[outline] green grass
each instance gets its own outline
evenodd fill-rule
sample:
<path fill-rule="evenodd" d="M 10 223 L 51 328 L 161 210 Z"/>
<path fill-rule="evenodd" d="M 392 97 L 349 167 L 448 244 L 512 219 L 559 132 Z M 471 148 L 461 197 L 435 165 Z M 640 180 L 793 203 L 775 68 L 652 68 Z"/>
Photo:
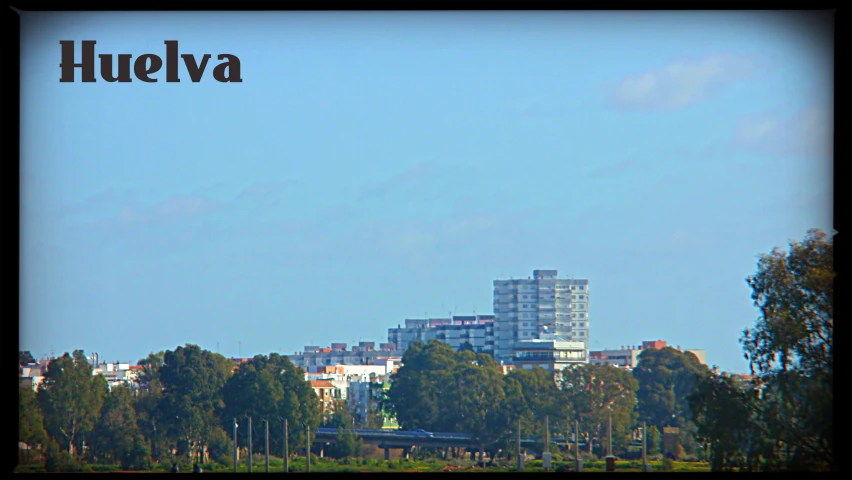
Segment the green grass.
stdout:
<path fill-rule="evenodd" d="M 463 472 L 516 472 L 515 462 L 502 461 L 499 465 L 485 468 L 475 467 L 474 462 L 467 459 L 455 459 L 447 461 L 433 460 L 364 460 L 360 459 L 337 460 L 327 459 L 311 459 L 311 472 L 335 472 L 346 473 L 369 472 L 442 472 L 446 466 L 452 466 Z M 673 472 L 709 472 L 709 464 L 702 462 L 673 462 Z M 626 472 L 640 472 L 642 461 L 617 461 L 615 471 Z M 86 467 L 85 472 L 110 472 L 121 471 L 117 465 L 94 465 Z M 605 461 L 584 462 L 584 472 L 605 472 Z M 218 464 L 203 464 L 203 472 L 232 472 L 234 467 Z M 45 468 L 41 465 L 18 466 L 14 473 L 42 473 Z M 290 472 L 305 472 L 305 458 L 295 458 L 290 461 Z M 539 472 L 544 471 L 541 460 L 526 462 L 524 472 Z M 283 459 L 270 457 L 270 472 L 277 473 L 283 472 Z M 258 461 L 256 456 L 253 462 L 253 473 L 265 473 L 265 457 Z M 172 464 L 160 464 L 155 467 L 154 472 L 168 472 L 172 468 Z M 573 469 L 573 460 L 552 463 L 553 470 L 563 465 Z M 648 461 L 655 472 L 662 471 L 662 461 Z M 238 467 L 238 472 L 248 472 L 246 461 L 241 461 Z M 180 473 L 191 473 L 193 468 L 184 466 Z"/>

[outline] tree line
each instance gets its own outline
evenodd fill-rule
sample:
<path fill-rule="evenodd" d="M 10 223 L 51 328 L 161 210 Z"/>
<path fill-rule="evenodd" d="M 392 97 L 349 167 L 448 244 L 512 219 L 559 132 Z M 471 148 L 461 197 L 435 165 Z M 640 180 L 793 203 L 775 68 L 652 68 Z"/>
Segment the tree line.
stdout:
<path fill-rule="evenodd" d="M 251 416 L 255 424 L 252 437 L 253 451 L 265 453 L 261 420 L 269 420 L 271 433 L 281 432 L 283 426 L 278 419 L 288 419 L 290 445 L 305 445 L 305 423 L 315 432 L 322 420 L 320 403 L 302 369 L 294 366 L 287 357 L 274 353 L 267 356 L 259 355 L 235 368 L 233 361 L 192 344 L 169 351 L 153 353 L 137 363 L 143 367 L 137 379 L 137 388 L 120 385 L 109 389 L 103 375 L 95 375 L 83 351 L 78 350 L 50 361 L 37 391 L 23 387 L 19 389 L 19 440 L 33 446 L 40 446 L 48 464 L 64 464 L 65 468 L 83 463 L 120 464 L 124 469 L 147 470 L 156 462 L 186 463 L 210 460 L 225 464 L 233 463 L 233 419 L 239 422 L 237 442 L 244 447 L 248 442 L 245 416 Z M 283 435 L 270 435 L 270 451 L 283 452 Z"/>
<path fill-rule="evenodd" d="M 579 424 L 578 437 L 589 453 L 601 455 L 610 449 L 608 431 L 611 420 L 613 454 L 626 456 L 638 427 L 644 423 L 650 454 L 660 452 L 665 427 L 678 427 L 677 455 L 707 459 L 714 470 L 833 469 L 833 240 L 823 232 L 813 229 L 802 242 L 791 242 L 788 253 L 778 249 L 760 257 L 756 274 L 747 278 L 759 316 L 754 327 L 744 331 L 740 341 L 754 377 L 750 382 L 715 373 L 690 353 L 668 348 L 643 350 L 632 372 L 604 365 L 577 364 L 555 375 L 542 369 L 514 370 L 504 376 L 492 356 L 463 349 L 456 351 L 439 341 L 410 345 L 379 407 L 395 416 L 402 429 L 468 433 L 491 457 L 514 454 L 518 424 L 524 436 L 538 439 L 532 450 L 543 450 L 545 417 L 552 436 L 570 437 Z M 226 464 L 233 462 L 232 424 L 250 415 L 259 427 L 261 418 L 270 421 L 270 452 L 283 451 L 280 418 L 288 419 L 290 445 L 305 445 L 305 423 L 314 431 L 321 425 L 340 428 L 338 442 L 330 454 L 343 457 L 361 454 L 361 440 L 342 429 L 354 423 L 344 403 L 338 402 L 332 414 L 323 416 L 319 400 L 301 370 L 279 353 L 258 356 L 236 367 L 230 360 L 192 344 L 142 358 L 137 390 L 121 386 L 110 389 L 79 350 L 50 361 L 37 391 L 20 388 L 19 440 L 39 447 L 49 462 L 120 463 L 125 469 L 148 469 L 153 462 L 209 459 Z M 261 428 L 254 428 L 254 452 L 264 452 Z M 367 427 L 381 427 L 381 413 L 374 412 Z M 247 445 L 247 428 L 238 429 L 239 446 Z M 21 361 L 31 361 L 33 356 L 21 353 Z"/>

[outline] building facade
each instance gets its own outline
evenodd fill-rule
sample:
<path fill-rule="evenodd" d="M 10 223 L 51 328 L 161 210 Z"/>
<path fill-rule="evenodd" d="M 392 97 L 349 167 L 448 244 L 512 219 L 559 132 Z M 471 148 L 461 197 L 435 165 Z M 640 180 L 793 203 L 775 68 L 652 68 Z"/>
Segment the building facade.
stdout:
<path fill-rule="evenodd" d="M 515 344 L 514 349 L 513 362 L 516 368 L 532 370 L 535 366 L 554 373 L 560 372 L 570 365 L 588 363 L 587 351 L 583 342 L 579 341 L 569 341 L 557 335 L 549 334 L 542 334 L 540 338 L 535 338 L 521 341 Z"/>
<path fill-rule="evenodd" d="M 400 365 L 402 352 L 398 351 L 393 345 L 383 344 L 376 351 L 374 342 L 360 342 L 358 346 L 353 346 L 350 350 L 346 350 L 346 344 L 333 344 L 336 348 L 321 348 L 317 346 L 306 346 L 303 351 L 288 356 L 294 366 L 300 367 L 307 372 L 318 372 L 322 367 L 341 365 L 376 365 L 385 366 L 389 360 L 395 367 Z"/>
<path fill-rule="evenodd" d="M 584 279 L 561 279 L 557 277 L 557 270 L 535 270 L 529 279 L 494 280 L 494 315 L 495 357 L 502 361 L 513 361 L 515 344 L 537 338 L 546 326 L 550 331 L 569 341 L 583 343 L 584 350 L 588 350 L 589 334 L 589 281 Z"/>
<path fill-rule="evenodd" d="M 494 315 L 472 315 L 468 316 L 455 316 L 451 318 L 405 319 L 405 327 L 400 326 L 388 329 L 388 341 L 394 344 L 397 350 L 404 353 L 411 344 L 420 341 L 425 343 L 431 340 L 437 340 L 447 344 L 456 350 L 468 345 L 474 352 L 494 354 Z"/>
<path fill-rule="evenodd" d="M 662 340 L 656 340 L 652 341 L 643 341 L 641 345 L 622 346 L 620 350 L 613 349 L 607 350 L 593 351 L 589 352 L 589 361 L 593 364 L 606 364 L 630 370 L 636 367 L 638 363 L 638 358 L 643 351 L 651 349 L 661 349 L 667 347 L 667 342 Z M 694 354 L 702 364 L 706 364 L 706 354 L 705 350 L 698 349 L 684 350 Z M 678 351 L 682 351 L 680 346 L 676 346 Z"/>

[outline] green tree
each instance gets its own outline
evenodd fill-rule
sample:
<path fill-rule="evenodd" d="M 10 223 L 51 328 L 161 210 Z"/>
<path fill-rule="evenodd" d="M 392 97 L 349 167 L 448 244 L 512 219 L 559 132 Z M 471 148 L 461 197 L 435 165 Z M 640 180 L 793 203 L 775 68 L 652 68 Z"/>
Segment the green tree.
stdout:
<path fill-rule="evenodd" d="M 339 459 L 351 457 L 357 457 L 361 456 L 363 447 L 363 440 L 349 428 L 345 430 L 343 426 L 339 426 L 335 440 L 328 449 L 328 456 Z"/>
<path fill-rule="evenodd" d="M 335 399 L 332 403 L 331 413 L 326 416 L 321 423 L 321 427 L 332 428 L 338 428 L 340 427 L 350 429 L 354 427 L 354 417 L 351 413 L 345 401 L 341 399 Z"/>
<path fill-rule="evenodd" d="M 212 434 L 212 429 L 220 424 L 219 416 L 223 408 L 222 391 L 232 371 L 232 363 L 221 355 L 202 349 L 195 345 L 188 344 L 173 351 L 165 352 L 162 365 L 158 371 L 163 388 L 163 397 L 159 404 L 160 422 L 169 437 L 176 443 L 179 455 L 199 456 L 204 449 L 207 440 Z"/>
<path fill-rule="evenodd" d="M 159 459 L 161 454 L 158 441 L 160 436 L 165 435 L 163 431 L 158 432 L 158 424 L 161 416 L 160 405 L 163 395 L 162 383 L 159 377 L 159 371 L 162 366 L 165 352 L 151 353 L 145 359 L 141 359 L 136 363 L 143 368 L 137 379 L 138 389 L 136 393 L 136 400 L 135 404 L 137 421 L 140 433 L 151 446 L 151 452 L 154 459 Z"/>
<path fill-rule="evenodd" d="M 112 388 L 106 397 L 101 411 L 101 415 L 89 437 L 89 444 L 91 456 L 94 460 L 104 459 L 119 462 L 132 450 L 135 437 L 140 433 L 137 425 L 134 404 L 134 393 L 129 387 L 121 385 Z"/>
<path fill-rule="evenodd" d="M 35 392 L 30 388 L 19 387 L 19 430 L 18 437 L 19 441 L 27 444 L 29 448 L 41 448 L 46 439 L 46 433 L 44 427 L 44 419 Z M 28 449 L 24 461 L 29 463 L 29 451 Z"/>
<path fill-rule="evenodd" d="M 542 451 L 545 439 L 545 417 L 548 417 L 548 425 L 551 432 L 565 432 L 568 427 L 569 403 L 558 387 L 553 374 L 539 367 L 535 367 L 531 370 L 515 370 L 509 373 L 506 377 L 517 381 L 523 396 L 523 403 L 525 410 L 521 416 L 521 428 L 525 435 L 532 435 L 540 439 L 532 448 L 538 451 Z M 517 428 L 516 421 L 512 432 Z M 522 404 L 514 402 L 515 407 Z"/>
<path fill-rule="evenodd" d="M 646 443 L 647 450 L 648 454 L 652 455 L 656 455 L 661 453 L 662 443 L 662 435 L 658 428 L 651 424 L 648 428 Z"/>
<path fill-rule="evenodd" d="M 833 240 L 820 230 L 810 230 L 803 242 L 791 242 L 789 252 L 776 248 L 769 254 L 760 257 L 756 274 L 747 278 L 755 305 L 761 312 L 755 327 L 744 331 L 741 342 L 752 372 L 756 377 L 750 385 L 743 385 L 724 377 L 705 378 L 690 399 L 699 431 L 711 447 L 713 468 L 717 470 L 729 469 L 733 466 L 750 470 L 764 469 L 835 470 L 836 465 L 833 459 L 833 284 L 834 278 Z"/>
<path fill-rule="evenodd" d="M 692 430 L 692 415 L 687 398 L 695 389 L 701 377 L 709 374 L 709 369 L 699 361 L 697 357 L 690 352 L 681 352 L 673 348 L 667 347 L 660 349 L 645 349 L 639 356 L 637 365 L 633 370 L 633 376 L 638 380 L 639 388 L 637 394 L 639 417 L 648 419 L 650 423 L 661 430 L 668 426 L 674 426 L 688 431 Z"/>
<path fill-rule="evenodd" d="M 752 300 L 761 313 L 755 327 L 744 331 L 741 341 L 752 371 L 772 394 L 773 402 L 749 402 L 749 407 L 758 413 L 772 437 L 790 448 L 790 464 L 800 468 L 835 468 L 833 457 L 833 284 L 835 276 L 832 238 L 824 232 L 811 229 L 802 242 L 791 241 L 788 253 L 776 247 L 770 254 L 760 256 L 757 274 L 746 279 L 752 290 Z"/>
<path fill-rule="evenodd" d="M 739 457 L 748 457 L 763 440 L 752 426 L 755 420 L 752 413 L 748 408 L 745 397 L 755 393 L 729 376 L 713 375 L 702 378 L 695 391 L 689 398 L 700 438 L 711 448 L 711 470 L 716 471 L 732 471 L 739 463 Z"/>
<path fill-rule="evenodd" d="M 43 382 L 39 386 L 37 397 L 44 416 L 45 429 L 50 436 L 63 444 L 69 454 L 73 456 L 80 446 L 87 433 L 91 431 L 100 415 L 104 397 L 109 389 L 103 376 L 99 375 L 93 376 L 91 367 L 82 351 L 76 350 L 73 358 L 66 353 L 62 356 L 51 361 L 47 366 Z"/>
<path fill-rule="evenodd" d="M 581 432 L 586 432 L 589 452 L 593 451 L 593 441 L 596 437 L 602 449 L 606 452 L 608 445 L 608 425 L 611 417 L 613 440 L 613 454 L 625 450 L 630 438 L 631 430 L 636 424 L 637 391 L 639 387 L 635 378 L 629 372 L 607 365 L 581 364 L 568 367 L 562 372 L 562 388 L 572 411 L 580 424 Z"/>
<path fill-rule="evenodd" d="M 449 427 L 447 420 L 448 411 L 446 397 L 453 383 L 451 371 L 456 363 L 455 353 L 449 345 L 431 339 L 428 343 L 416 342 L 407 349 L 402 360 L 403 365 L 392 377 L 391 386 L 387 393 L 387 405 L 390 413 L 395 416 L 400 427 L 407 430 L 422 429 L 429 431 L 440 431 Z"/>
<path fill-rule="evenodd" d="M 474 441 L 478 442 L 481 448 L 489 447 L 500 439 L 511 425 L 510 420 L 504 416 L 503 403 L 505 399 L 502 376 L 495 363 L 488 362 L 488 357 L 478 357 L 469 351 L 459 351 L 457 358 L 457 363 L 451 370 L 451 382 L 445 404 L 450 407 L 445 414 L 449 424 L 464 432 L 469 433 Z"/>
<path fill-rule="evenodd" d="M 260 420 L 264 418 L 270 421 L 270 430 L 277 424 L 278 417 L 288 419 L 289 439 L 292 445 L 304 444 L 305 430 L 301 423 L 309 424 L 312 431 L 316 431 L 321 421 L 321 414 L 319 400 L 301 368 L 295 367 L 287 357 L 274 353 L 267 356 L 259 355 L 242 365 L 228 381 L 223 390 L 224 408 L 222 418 L 222 424 L 229 432 L 234 418 L 241 424 L 245 423 L 242 419 L 247 415 L 253 418 L 254 425 L 260 425 Z M 283 451 L 283 440 L 280 435 L 271 435 L 270 449 L 275 452 Z M 247 429 L 239 428 L 238 442 L 245 445 Z M 258 442 L 262 437 L 253 438 L 253 446 L 258 445 L 255 451 L 263 451 L 263 442 Z M 256 435 L 261 431 L 256 428 L 253 433 Z"/>
<path fill-rule="evenodd" d="M 151 456 L 151 451 L 148 443 L 141 434 L 135 434 L 129 442 L 129 447 L 122 454 L 120 458 L 120 465 L 123 470 L 136 471 L 147 471 L 153 469 L 153 464 Z"/>

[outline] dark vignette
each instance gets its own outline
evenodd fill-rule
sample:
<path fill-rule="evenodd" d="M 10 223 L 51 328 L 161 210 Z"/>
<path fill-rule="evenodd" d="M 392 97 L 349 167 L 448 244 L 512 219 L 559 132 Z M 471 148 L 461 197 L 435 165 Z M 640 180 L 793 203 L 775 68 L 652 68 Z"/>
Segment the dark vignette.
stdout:
<path fill-rule="evenodd" d="M 573 2 L 573 10 L 777 10 L 798 10 L 790 27 L 806 32 L 823 54 L 833 53 L 834 75 L 834 163 L 830 167 L 837 171 L 837 157 L 849 158 L 851 141 L 844 134 L 850 131 L 849 90 L 839 87 L 848 85 L 852 78 L 841 65 L 848 56 L 846 46 L 850 36 L 843 27 L 848 25 L 847 11 L 839 12 L 838 1 L 788 2 L 734 2 L 730 1 L 693 3 L 662 1 L 649 1 L 638 5 L 623 0 L 614 2 Z M 20 249 L 20 16 L 11 8 L 5 8 L 3 15 L 3 44 L 2 81 L 3 127 L 2 158 L 7 159 L 6 187 L 2 189 L 6 200 L 3 204 L 8 211 L 4 217 L 11 225 L 15 236 L 8 257 L 6 277 L 11 280 L 4 291 L 7 295 L 6 305 L 15 321 L 9 320 L 4 324 L 3 345 L 6 359 L 2 371 L 11 377 L 13 365 L 12 355 L 17 355 L 20 329 L 19 292 Z M 191 10 L 256 10 L 331 10 L 327 4 L 322 8 L 312 8 L 301 3 L 298 8 L 283 8 L 272 2 L 253 1 L 245 2 L 197 2 L 184 0 L 176 2 L 128 2 L 112 6 L 111 10 L 122 11 Z M 101 11 L 103 4 L 89 1 L 75 2 L 15 1 L 13 7 L 25 11 Z M 10 438 L 3 442 L 13 470 L 17 462 L 17 427 L 14 433 L 10 427 L 6 432 Z M 833 209 L 835 231 L 845 231 L 837 212 L 837 193 L 841 187 L 835 177 L 833 185 L 825 185 L 834 192 L 835 199 Z M 10 378 L 9 386 L 16 385 L 12 398 L 17 405 L 17 381 Z M 841 247 L 835 261 L 837 271 L 844 252 Z M 844 278 L 841 273 L 835 280 L 835 286 L 844 286 Z M 350 10 L 383 10 L 379 8 L 362 8 Z M 841 306 L 845 297 L 839 296 Z M 833 240 L 838 244 L 839 234 Z"/>

